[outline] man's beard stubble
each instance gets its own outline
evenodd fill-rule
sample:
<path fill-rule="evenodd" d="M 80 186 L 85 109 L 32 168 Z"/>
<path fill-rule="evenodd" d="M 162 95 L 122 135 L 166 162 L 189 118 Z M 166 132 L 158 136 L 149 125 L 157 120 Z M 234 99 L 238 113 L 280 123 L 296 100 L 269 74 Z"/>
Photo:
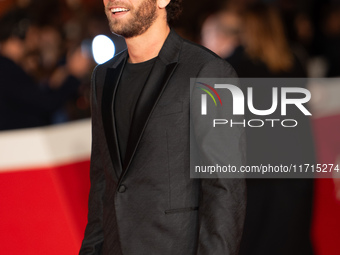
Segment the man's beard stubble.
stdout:
<path fill-rule="evenodd" d="M 124 23 L 118 19 L 118 20 L 113 19 L 112 21 L 110 18 L 111 12 L 107 14 L 109 22 L 110 30 L 114 33 L 122 36 L 125 38 L 131 38 L 143 34 L 153 23 L 157 17 L 156 11 L 157 7 L 156 4 L 156 0 L 146 0 L 137 7 L 138 8 L 129 11 L 132 16 L 129 20 L 125 20 Z"/>

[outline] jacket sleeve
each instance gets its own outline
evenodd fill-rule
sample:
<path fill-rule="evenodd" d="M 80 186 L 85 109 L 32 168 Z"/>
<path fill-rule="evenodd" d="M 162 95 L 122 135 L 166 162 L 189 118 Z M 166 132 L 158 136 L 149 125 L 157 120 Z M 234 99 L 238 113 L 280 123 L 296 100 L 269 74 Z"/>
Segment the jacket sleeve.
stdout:
<path fill-rule="evenodd" d="M 96 69 L 95 69 L 92 76 L 91 87 L 91 104 L 92 126 L 92 148 L 91 153 L 90 176 L 91 185 L 88 206 L 88 222 L 86 227 L 85 234 L 80 250 L 79 255 L 99 255 L 101 252 L 103 241 L 103 230 L 102 226 L 103 218 L 103 196 L 105 188 L 105 177 L 99 150 L 98 132 L 100 132 L 99 127 L 99 112 L 96 97 L 95 81 Z"/>
<path fill-rule="evenodd" d="M 245 215 L 246 201 L 246 191 L 245 180 L 239 177 L 235 178 L 224 174 L 207 176 L 200 177 L 199 225 L 197 255 L 234 255 L 238 254 L 242 234 Z M 201 95 L 204 91 L 197 89 L 194 84 L 192 91 L 191 105 L 192 109 L 191 111 L 192 131 L 198 153 L 198 160 L 191 161 L 203 166 L 235 166 L 239 169 L 241 165 L 244 165 L 245 151 L 244 130 L 243 125 L 236 125 L 232 128 L 226 125 L 222 125 L 212 128 L 214 118 L 232 119 L 240 122 L 242 117 L 232 116 L 232 101 L 231 94 L 224 90 L 217 90 L 223 101 L 223 107 L 220 105 L 215 106 L 213 100 L 209 98 L 207 107 L 208 111 L 206 116 L 202 116 L 200 111 L 201 107 Z M 199 73 L 198 78 L 212 78 L 208 80 L 212 83 L 218 83 L 220 80 L 213 78 L 232 78 L 237 81 L 236 73 L 228 63 L 221 59 L 217 59 L 206 64 Z M 215 84 L 209 84 L 213 87 Z"/>

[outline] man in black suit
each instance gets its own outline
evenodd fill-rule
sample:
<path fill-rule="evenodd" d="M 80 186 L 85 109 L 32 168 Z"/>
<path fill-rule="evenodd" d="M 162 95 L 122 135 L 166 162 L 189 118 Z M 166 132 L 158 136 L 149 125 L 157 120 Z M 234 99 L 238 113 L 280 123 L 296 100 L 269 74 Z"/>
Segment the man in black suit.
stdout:
<path fill-rule="evenodd" d="M 193 126 L 189 124 L 195 120 L 190 119 L 190 94 L 198 92 L 190 88 L 190 78 L 201 77 L 236 77 L 235 72 L 230 65 L 206 49 L 186 41 L 179 37 L 168 25 L 174 15 L 179 13 L 180 0 L 142 0 L 116 1 L 104 0 L 105 9 L 111 30 L 125 38 L 128 49 L 115 56 L 112 60 L 96 67 L 92 79 L 92 130 L 91 181 L 88 222 L 80 251 L 81 255 L 92 254 L 133 255 L 137 254 L 188 255 L 192 254 L 207 255 L 237 254 L 242 232 L 245 210 L 245 184 L 243 179 L 198 179 L 190 178 L 190 147 L 194 144 L 199 158 L 204 158 L 207 162 L 216 163 L 215 160 L 222 160 L 234 165 L 242 165 L 242 145 L 240 141 L 241 133 L 239 129 L 222 129 L 218 136 L 210 134 L 204 124 Z M 199 101 L 194 99 L 191 103 L 195 109 L 199 107 Z M 209 147 L 205 146 L 210 141 L 217 146 Z"/>

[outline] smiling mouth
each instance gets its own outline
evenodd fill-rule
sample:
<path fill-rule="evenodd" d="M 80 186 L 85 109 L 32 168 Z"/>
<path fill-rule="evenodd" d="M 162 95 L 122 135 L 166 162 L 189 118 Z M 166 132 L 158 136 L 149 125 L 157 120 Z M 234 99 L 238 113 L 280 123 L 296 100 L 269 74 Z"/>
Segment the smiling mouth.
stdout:
<path fill-rule="evenodd" d="M 122 8 L 113 8 L 109 10 L 111 11 L 111 13 L 115 14 L 119 13 L 128 12 L 129 10 L 130 9 Z"/>

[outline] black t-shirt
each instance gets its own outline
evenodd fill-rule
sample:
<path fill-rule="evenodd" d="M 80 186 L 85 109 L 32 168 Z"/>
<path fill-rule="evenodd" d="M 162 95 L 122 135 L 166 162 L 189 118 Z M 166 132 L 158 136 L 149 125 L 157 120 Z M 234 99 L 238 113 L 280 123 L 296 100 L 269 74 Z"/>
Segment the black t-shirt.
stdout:
<path fill-rule="evenodd" d="M 126 150 L 129 137 L 130 126 L 134 113 L 135 107 L 145 83 L 148 77 L 152 67 L 156 59 L 154 58 L 145 62 L 133 64 L 127 62 L 124 68 L 117 90 L 115 98 L 114 111 L 116 123 L 116 127 L 121 158 L 122 162 L 124 161 L 125 155 Z"/>

